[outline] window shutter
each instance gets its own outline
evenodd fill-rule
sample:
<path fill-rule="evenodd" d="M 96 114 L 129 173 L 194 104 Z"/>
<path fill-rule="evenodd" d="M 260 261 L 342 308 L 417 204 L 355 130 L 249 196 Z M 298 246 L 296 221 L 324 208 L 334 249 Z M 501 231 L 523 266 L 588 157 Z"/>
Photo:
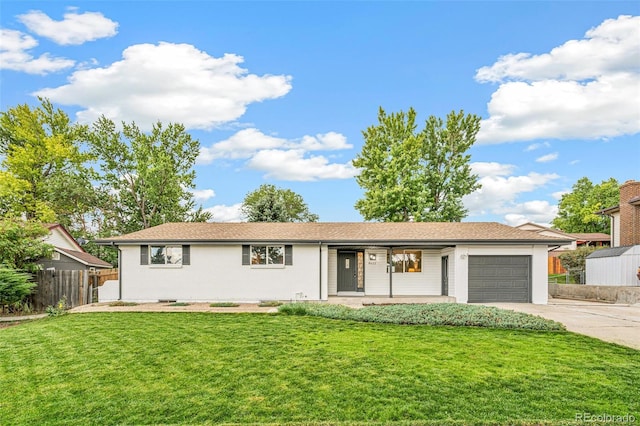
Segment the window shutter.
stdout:
<path fill-rule="evenodd" d="M 293 249 L 292 245 L 285 245 L 285 265 L 293 265 L 293 253 L 292 255 Z"/>
<path fill-rule="evenodd" d="M 149 255 L 148 253 L 149 247 L 145 245 L 141 245 L 143 246 L 140 246 L 140 265 L 148 265 L 149 261 Z"/>
<path fill-rule="evenodd" d="M 242 265 L 250 265 L 250 246 L 248 245 L 243 245 L 242 248 Z"/>
<path fill-rule="evenodd" d="M 183 245 L 182 248 L 182 265 L 190 265 L 190 245 Z"/>

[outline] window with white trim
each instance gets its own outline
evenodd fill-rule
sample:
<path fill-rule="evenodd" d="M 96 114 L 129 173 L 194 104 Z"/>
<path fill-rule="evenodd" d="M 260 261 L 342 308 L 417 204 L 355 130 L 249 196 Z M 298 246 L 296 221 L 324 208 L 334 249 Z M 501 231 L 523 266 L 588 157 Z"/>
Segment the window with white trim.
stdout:
<path fill-rule="evenodd" d="M 392 257 L 393 273 L 407 273 L 422 272 L 422 250 L 392 250 Z"/>
<path fill-rule="evenodd" d="M 285 265 L 285 246 L 281 245 L 252 245 L 250 253 L 251 257 L 251 265 Z"/>
<path fill-rule="evenodd" d="M 182 265 L 183 253 L 182 254 L 183 249 L 181 245 L 174 246 L 172 245 L 151 245 L 149 248 L 149 265 Z"/>

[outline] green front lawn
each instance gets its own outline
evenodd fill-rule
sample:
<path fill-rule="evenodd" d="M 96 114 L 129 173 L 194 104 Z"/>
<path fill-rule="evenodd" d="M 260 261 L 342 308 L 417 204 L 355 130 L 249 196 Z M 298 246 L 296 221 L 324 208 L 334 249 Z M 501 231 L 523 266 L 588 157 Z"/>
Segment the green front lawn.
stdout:
<path fill-rule="evenodd" d="M 0 424 L 201 424 L 221 422 L 369 422 L 420 421 L 434 425 L 457 419 L 467 423 L 574 421 L 577 413 L 620 415 L 640 413 L 640 352 L 566 332 L 550 332 L 377 324 L 295 316 L 254 314 L 158 313 L 99 313 L 70 315 L 46 319 L 0 330 Z"/>

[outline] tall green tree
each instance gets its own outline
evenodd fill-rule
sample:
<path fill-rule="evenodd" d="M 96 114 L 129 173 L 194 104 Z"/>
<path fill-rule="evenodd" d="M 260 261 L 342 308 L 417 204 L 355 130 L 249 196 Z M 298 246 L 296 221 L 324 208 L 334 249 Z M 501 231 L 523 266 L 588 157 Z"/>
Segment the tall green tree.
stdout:
<path fill-rule="evenodd" d="M 5 218 L 0 220 L 0 266 L 14 270 L 18 270 L 30 272 L 36 272 L 39 268 L 37 263 L 40 259 L 50 257 L 53 252 L 53 246 L 43 241 L 43 238 L 48 235 L 49 231 L 40 224 L 33 221 L 24 221 L 17 219 L 11 219 Z"/>
<path fill-rule="evenodd" d="M 87 204 L 93 190 L 91 183 L 92 171 L 84 166 L 91 156 L 81 150 L 86 137 L 86 127 L 72 123 L 65 112 L 55 108 L 48 100 L 40 98 L 40 105 L 34 108 L 24 104 L 0 113 L 0 156 L 3 160 L 0 164 L 0 195 L 3 200 L 0 210 L 3 215 L 47 222 L 59 222 L 67 226 L 80 220 L 90 208 Z"/>
<path fill-rule="evenodd" d="M 356 202 L 355 207 L 366 220 L 397 222 L 413 220 L 418 221 L 454 222 L 464 219 L 467 212 L 462 203 L 462 197 L 479 188 L 478 176 L 473 174 L 469 165 L 470 155 L 466 153 L 474 143 L 480 127 L 480 118 L 476 115 L 453 111 L 447 115 L 446 120 L 430 115 L 422 129 L 418 129 L 415 110 L 411 108 L 406 112 L 388 114 L 380 107 L 378 114 L 378 124 L 369 127 L 363 132 L 364 146 L 352 163 L 361 171 L 356 180 L 364 190 L 364 197 Z"/>
<path fill-rule="evenodd" d="M 193 139 L 185 130 L 184 125 L 171 123 L 166 126 L 159 122 L 154 124 L 150 132 L 146 133 L 140 130 L 135 123 L 122 123 L 122 130 L 118 130 L 113 121 L 103 117 L 95 122 L 91 133 L 91 150 L 98 160 L 101 171 L 100 178 L 104 206 L 103 211 L 104 215 L 103 220 L 109 228 L 117 232 L 131 232 L 168 222 L 195 221 L 206 221 L 212 216 L 201 209 L 195 209 L 194 197 L 190 190 L 194 188 L 195 171 L 192 169 L 199 152 L 199 142 Z"/>
<path fill-rule="evenodd" d="M 310 212 L 308 207 L 303 198 L 298 194 L 288 189 L 282 189 L 270 184 L 263 184 L 257 189 L 247 194 L 244 199 L 242 207 L 242 212 L 249 222 L 318 222 L 319 216 Z"/>
<path fill-rule="evenodd" d="M 616 179 L 610 178 L 594 185 L 588 177 L 582 177 L 573 186 L 571 192 L 564 194 L 559 201 L 557 215 L 552 222 L 553 226 L 565 232 L 572 233 L 610 233 L 610 220 L 606 216 L 598 215 L 597 212 L 602 209 L 619 205 L 619 184 Z"/>

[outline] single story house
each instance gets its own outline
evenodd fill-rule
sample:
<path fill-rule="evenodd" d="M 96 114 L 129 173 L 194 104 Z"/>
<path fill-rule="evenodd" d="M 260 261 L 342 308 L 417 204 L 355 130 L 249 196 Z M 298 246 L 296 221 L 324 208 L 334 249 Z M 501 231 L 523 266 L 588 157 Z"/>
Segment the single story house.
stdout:
<path fill-rule="evenodd" d="M 164 300 L 193 301 L 325 300 L 332 296 L 453 296 L 457 302 L 529 302 L 545 304 L 548 298 L 547 277 L 547 252 L 549 248 L 569 244 L 569 240 L 545 236 L 496 223 L 168 223 L 129 234 L 96 241 L 101 244 L 118 246 L 119 254 L 119 300 L 140 302 Z"/>
<path fill-rule="evenodd" d="M 49 231 L 49 235 L 44 238 L 45 242 L 54 246 L 54 251 L 51 258 L 47 259 L 42 259 L 38 262 L 43 269 L 54 270 L 91 270 L 112 268 L 112 265 L 86 252 L 82 247 L 69 233 L 61 224 L 43 224 Z"/>

